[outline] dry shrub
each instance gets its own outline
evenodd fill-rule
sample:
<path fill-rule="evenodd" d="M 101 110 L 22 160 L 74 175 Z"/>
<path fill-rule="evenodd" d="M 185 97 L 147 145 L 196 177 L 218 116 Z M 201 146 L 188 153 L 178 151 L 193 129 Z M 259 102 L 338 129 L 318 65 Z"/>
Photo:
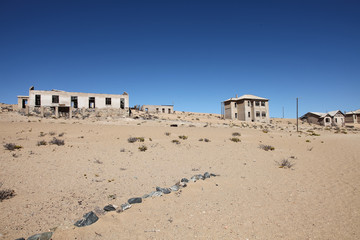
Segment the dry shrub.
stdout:
<path fill-rule="evenodd" d="M 3 189 L 5 190 L 0 190 L 0 202 L 6 199 L 9 199 L 15 196 L 15 191 L 10 189 Z"/>
<path fill-rule="evenodd" d="M 279 162 L 276 162 L 279 167 L 279 168 L 283 168 L 287 169 L 285 168 L 289 169 L 292 168 L 295 164 L 288 160 L 288 159 L 284 159 Z"/>
<path fill-rule="evenodd" d="M 40 140 L 42 141 L 38 141 L 37 146 L 47 145 L 47 142 L 44 140 Z"/>
<path fill-rule="evenodd" d="M 8 143 L 4 145 L 3 145 L 6 150 L 8 150 L 12 151 L 17 149 L 21 149 L 22 147 L 22 146 L 14 144 L 15 143 Z"/>
<path fill-rule="evenodd" d="M 262 144 L 258 147 L 261 149 L 265 150 L 266 151 L 270 151 L 268 150 L 273 151 L 276 150 L 274 149 L 276 148 L 270 145 L 266 145 Z"/>
<path fill-rule="evenodd" d="M 240 136 L 242 135 L 238 132 L 234 132 L 233 134 L 232 132 L 232 136 L 237 137 L 235 136 Z"/>
<path fill-rule="evenodd" d="M 58 145 L 59 146 L 64 145 L 64 140 L 58 139 L 54 137 L 49 143 L 54 145 Z"/>
<path fill-rule="evenodd" d="M 241 140 L 239 138 L 235 137 L 229 139 L 232 141 L 235 142 L 241 142 Z"/>
<path fill-rule="evenodd" d="M 141 151 L 145 152 L 147 149 L 148 148 L 144 145 L 140 146 L 138 149 Z"/>

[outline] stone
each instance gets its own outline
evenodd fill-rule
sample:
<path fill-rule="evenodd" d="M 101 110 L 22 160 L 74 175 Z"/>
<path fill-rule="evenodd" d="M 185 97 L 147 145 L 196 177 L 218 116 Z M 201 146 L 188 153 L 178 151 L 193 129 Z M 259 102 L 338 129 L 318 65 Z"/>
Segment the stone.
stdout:
<path fill-rule="evenodd" d="M 159 191 L 165 194 L 167 194 L 171 193 L 171 190 L 168 188 L 164 188 L 156 187 L 156 191 Z"/>
<path fill-rule="evenodd" d="M 205 178 L 210 178 L 210 174 L 207 172 L 204 173 L 204 178 L 207 179 Z"/>
<path fill-rule="evenodd" d="M 127 209 L 131 208 L 132 205 L 128 203 L 124 203 L 126 204 L 122 204 L 120 210 L 123 211 L 127 210 Z"/>
<path fill-rule="evenodd" d="M 177 191 L 181 188 L 177 185 L 174 185 L 170 187 L 170 190 L 173 191 Z"/>
<path fill-rule="evenodd" d="M 210 174 L 211 177 L 215 177 L 218 176 L 218 175 L 211 173 Z"/>
<path fill-rule="evenodd" d="M 182 182 L 188 183 L 190 181 L 186 178 L 182 178 L 181 181 Z"/>
<path fill-rule="evenodd" d="M 163 192 L 159 191 L 154 191 L 148 194 L 150 195 L 148 196 L 153 197 L 158 197 L 163 195 Z"/>
<path fill-rule="evenodd" d="M 99 219 L 96 214 L 92 211 L 90 212 L 89 212 L 85 214 L 84 214 L 82 219 L 77 221 L 74 225 L 78 227 L 81 227 L 88 226 L 94 223 Z"/>
<path fill-rule="evenodd" d="M 114 211 L 117 209 L 112 205 L 110 204 L 106 206 L 103 208 L 105 211 Z"/>
<path fill-rule="evenodd" d="M 101 215 L 105 215 L 105 213 L 106 213 L 104 209 L 97 206 L 94 208 L 94 212 L 97 216 Z"/>
<path fill-rule="evenodd" d="M 25 238 L 16 238 L 18 239 L 14 239 L 17 240 L 25 240 Z"/>
<path fill-rule="evenodd" d="M 53 234 L 53 232 L 43 232 L 45 233 L 37 234 L 36 234 L 26 239 L 29 240 L 50 240 Z M 19 238 L 22 239 L 24 238 Z"/>
<path fill-rule="evenodd" d="M 198 180 L 204 180 L 204 179 L 203 175 L 200 174 L 192 176 L 190 180 L 193 180 L 191 181 L 196 182 Z"/>
<path fill-rule="evenodd" d="M 134 197 L 136 198 L 132 198 L 128 199 L 128 202 L 129 204 L 142 203 L 142 198 L 138 197 Z"/>
<path fill-rule="evenodd" d="M 178 127 L 178 125 L 176 124 L 171 124 L 170 127 Z"/>

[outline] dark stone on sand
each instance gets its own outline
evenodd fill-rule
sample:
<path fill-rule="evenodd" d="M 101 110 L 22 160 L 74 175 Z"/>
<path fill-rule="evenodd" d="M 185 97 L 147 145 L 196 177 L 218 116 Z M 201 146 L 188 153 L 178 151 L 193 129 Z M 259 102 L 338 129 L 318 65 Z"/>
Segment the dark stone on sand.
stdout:
<path fill-rule="evenodd" d="M 132 198 L 128 199 L 128 203 L 131 204 L 138 203 L 142 203 L 142 198 L 138 197 L 134 197 L 136 198 Z"/>
<path fill-rule="evenodd" d="M 112 205 L 110 204 L 104 207 L 105 212 L 106 211 L 114 211 L 117 209 Z"/>
<path fill-rule="evenodd" d="M 14 239 L 17 240 L 25 240 L 25 238 L 16 238 L 18 239 Z"/>
<path fill-rule="evenodd" d="M 89 212 L 85 214 L 84 214 L 82 219 L 77 221 L 74 225 L 78 227 L 82 227 L 90 225 L 94 223 L 99 219 L 93 211 L 92 211 L 90 212 Z"/>
<path fill-rule="evenodd" d="M 186 178 L 182 178 L 181 181 L 182 182 L 188 183 L 190 181 Z"/>
<path fill-rule="evenodd" d="M 167 194 L 171 193 L 171 190 L 167 188 L 164 188 L 156 187 L 156 191 L 159 191 L 165 194 Z"/>
<path fill-rule="evenodd" d="M 215 177 L 219 175 L 217 175 L 212 173 L 210 175 L 211 177 Z"/>
<path fill-rule="evenodd" d="M 181 188 L 179 186 L 175 184 L 176 185 L 171 186 L 170 189 L 172 191 L 177 191 Z"/>
<path fill-rule="evenodd" d="M 27 240 L 50 240 L 53 234 L 53 232 L 43 232 L 45 233 L 37 234 L 36 234 L 28 238 Z M 23 239 L 25 238 L 21 238 L 19 239 Z"/>
<path fill-rule="evenodd" d="M 171 124 L 170 127 L 178 127 L 178 125 L 176 124 Z"/>
<path fill-rule="evenodd" d="M 204 173 L 204 178 L 207 179 L 205 178 L 210 178 L 210 174 L 207 172 Z"/>

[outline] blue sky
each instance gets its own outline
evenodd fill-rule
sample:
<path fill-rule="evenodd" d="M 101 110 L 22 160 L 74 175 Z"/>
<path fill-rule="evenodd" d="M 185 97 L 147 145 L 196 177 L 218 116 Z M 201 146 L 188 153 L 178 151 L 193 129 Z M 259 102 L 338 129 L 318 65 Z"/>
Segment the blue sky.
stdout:
<path fill-rule="evenodd" d="M 360 109 L 360 1 L 334 1 L 328 0 L 296 1 L 209 1 L 184 0 L 180 1 L 135 0 L 123 1 L 65 1 L 35 1 L 1 0 L 0 5 L 0 102 L 17 103 L 16 95 L 27 95 L 29 87 L 33 85 L 40 90 L 59 89 L 69 91 L 120 94 L 126 91 L 130 96 L 130 105 L 157 104 L 175 104 L 175 110 L 214 113 L 220 113 L 220 102 L 236 95 L 253 94 L 270 99 L 270 117 L 281 117 L 283 107 L 287 118 L 295 118 L 296 97 L 299 98 L 299 115 L 311 111 L 324 112 L 338 109 L 346 111 Z"/>

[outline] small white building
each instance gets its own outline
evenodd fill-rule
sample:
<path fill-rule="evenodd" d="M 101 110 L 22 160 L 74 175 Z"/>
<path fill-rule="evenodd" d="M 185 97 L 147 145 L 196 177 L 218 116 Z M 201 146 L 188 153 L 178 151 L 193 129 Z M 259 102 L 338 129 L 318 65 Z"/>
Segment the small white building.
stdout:
<path fill-rule="evenodd" d="M 172 105 L 142 105 L 141 110 L 142 111 L 144 111 L 148 113 L 164 113 L 169 114 L 174 113 L 174 106 Z"/>
<path fill-rule="evenodd" d="M 69 109 L 86 108 L 111 109 L 118 109 L 129 110 L 129 95 L 125 92 L 119 95 L 113 94 L 84 93 L 76 92 L 69 92 L 58 90 L 45 91 L 43 90 L 35 90 L 33 86 L 29 90 L 29 96 L 18 96 L 18 108 L 23 109 L 27 108 L 31 110 L 35 108 L 44 108 L 44 107 L 68 109 L 65 111 L 70 111 Z"/>

